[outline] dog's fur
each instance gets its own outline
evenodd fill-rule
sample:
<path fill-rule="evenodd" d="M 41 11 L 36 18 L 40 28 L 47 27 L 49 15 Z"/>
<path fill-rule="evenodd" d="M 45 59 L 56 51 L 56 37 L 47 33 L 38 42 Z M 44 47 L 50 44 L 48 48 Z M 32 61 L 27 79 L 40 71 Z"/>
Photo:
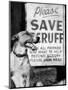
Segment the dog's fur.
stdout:
<path fill-rule="evenodd" d="M 38 41 L 37 40 L 37 37 L 33 35 L 32 35 L 29 33 L 25 31 L 23 32 L 23 31 L 17 34 L 12 37 L 12 40 L 15 40 L 17 38 L 18 39 L 14 44 L 13 49 L 10 55 L 10 71 L 13 72 L 13 76 L 11 78 L 14 82 L 16 87 L 29 87 L 29 83 L 30 84 L 29 82 L 30 74 L 30 67 L 31 67 L 28 56 L 27 52 L 27 48 L 31 48 L 33 50 L 37 50 L 37 48 L 34 44 L 34 42 Z M 23 56 L 22 57 L 18 57 L 17 55 L 19 54 Z"/>

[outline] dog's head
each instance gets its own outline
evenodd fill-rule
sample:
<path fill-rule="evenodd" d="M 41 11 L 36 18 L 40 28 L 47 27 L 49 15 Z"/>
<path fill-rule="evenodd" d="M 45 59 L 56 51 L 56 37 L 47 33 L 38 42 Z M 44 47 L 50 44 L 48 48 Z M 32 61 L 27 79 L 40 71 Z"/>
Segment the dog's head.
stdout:
<path fill-rule="evenodd" d="M 23 32 L 20 32 L 12 37 L 12 40 L 16 40 L 15 39 L 19 41 L 17 42 L 19 42 L 21 46 L 26 46 L 24 47 L 31 48 L 33 50 L 37 50 L 37 47 L 34 45 L 39 42 L 39 37 L 38 37 L 34 34 L 32 34 L 26 31 L 21 31 Z"/>

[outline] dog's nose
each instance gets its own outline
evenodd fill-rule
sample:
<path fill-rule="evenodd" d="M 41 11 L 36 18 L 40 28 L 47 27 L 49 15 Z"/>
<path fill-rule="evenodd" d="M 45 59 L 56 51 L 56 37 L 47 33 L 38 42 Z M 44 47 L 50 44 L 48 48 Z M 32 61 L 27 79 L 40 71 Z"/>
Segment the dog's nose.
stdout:
<path fill-rule="evenodd" d="M 36 41 L 33 43 L 39 43 L 40 37 L 36 37 Z"/>

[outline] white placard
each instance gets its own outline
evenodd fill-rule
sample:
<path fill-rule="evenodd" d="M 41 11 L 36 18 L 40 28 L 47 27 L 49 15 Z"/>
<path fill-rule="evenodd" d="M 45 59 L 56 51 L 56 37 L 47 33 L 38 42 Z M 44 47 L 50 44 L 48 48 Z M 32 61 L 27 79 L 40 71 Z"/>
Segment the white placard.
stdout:
<path fill-rule="evenodd" d="M 40 39 L 39 43 L 36 44 L 36 45 L 38 49 L 37 51 L 28 50 L 29 59 L 32 66 L 43 66 L 58 65 L 63 65 L 61 66 L 65 65 L 65 7 L 62 5 L 48 4 L 44 4 L 30 3 L 26 3 L 25 7 L 26 11 L 26 22 L 27 27 L 26 29 L 28 32 L 37 34 Z"/>

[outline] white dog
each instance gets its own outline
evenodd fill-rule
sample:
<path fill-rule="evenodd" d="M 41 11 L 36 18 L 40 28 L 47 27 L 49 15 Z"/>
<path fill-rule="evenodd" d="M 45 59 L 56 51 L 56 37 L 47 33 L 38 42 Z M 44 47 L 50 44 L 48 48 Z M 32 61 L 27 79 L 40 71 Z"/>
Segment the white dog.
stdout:
<path fill-rule="evenodd" d="M 13 81 L 16 87 L 29 87 L 29 83 L 30 73 L 30 65 L 31 67 L 29 60 L 27 52 L 28 47 L 29 48 L 33 50 L 37 50 L 37 47 L 33 44 L 36 43 L 37 43 L 39 39 L 38 37 L 34 36 L 34 35 L 27 32 L 27 31 L 23 31 L 13 36 L 12 39 L 13 41 L 15 38 L 19 38 L 18 39 L 15 43 L 13 47 L 13 49 L 10 55 L 10 71 L 13 72 L 13 76 L 11 78 Z"/>

